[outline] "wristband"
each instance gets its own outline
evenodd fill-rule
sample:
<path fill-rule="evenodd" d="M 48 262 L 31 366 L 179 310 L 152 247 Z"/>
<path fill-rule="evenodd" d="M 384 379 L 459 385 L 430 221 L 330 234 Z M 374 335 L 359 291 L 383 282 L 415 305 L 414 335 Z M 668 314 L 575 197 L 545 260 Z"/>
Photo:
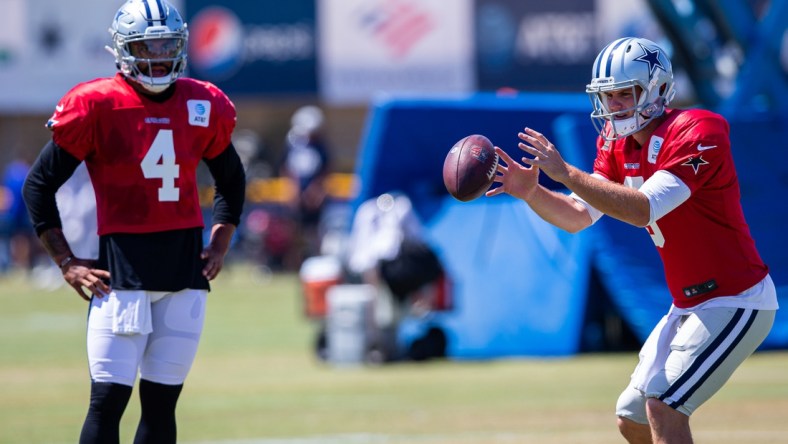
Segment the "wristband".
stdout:
<path fill-rule="evenodd" d="M 60 262 L 58 267 L 62 269 L 65 266 L 69 264 L 74 258 L 74 256 L 73 255 L 69 255 L 61 261 Z"/>

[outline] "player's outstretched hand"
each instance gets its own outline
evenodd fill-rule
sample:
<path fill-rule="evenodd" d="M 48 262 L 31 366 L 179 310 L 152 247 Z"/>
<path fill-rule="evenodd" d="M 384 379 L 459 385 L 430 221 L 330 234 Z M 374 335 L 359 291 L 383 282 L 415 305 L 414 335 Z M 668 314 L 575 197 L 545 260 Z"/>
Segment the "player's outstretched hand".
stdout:
<path fill-rule="evenodd" d="M 541 133 L 526 127 L 523 132 L 518 133 L 518 137 L 523 141 L 518 144 L 519 148 L 535 157 L 532 158 L 523 157 L 522 161 L 527 164 L 539 168 L 553 180 L 559 182 L 564 183 L 569 175 L 569 167 L 553 144 Z"/>
<path fill-rule="evenodd" d="M 502 185 L 493 188 L 486 192 L 486 196 L 491 197 L 503 193 L 507 193 L 515 197 L 523 200 L 527 202 L 538 185 L 539 170 L 538 166 L 527 167 L 519 163 L 513 159 L 504 151 L 496 145 L 495 150 L 500 159 L 496 168 L 497 173 L 495 177 L 494 181 Z"/>
<path fill-rule="evenodd" d="M 205 247 L 200 256 L 205 262 L 202 273 L 209 280 L 213 280 L 223 268 L 224 258 L 229 248 L 232 237 L 235 231 L 235 226 L 231 224 L 215 224 L 212 228 L 211 239 L 208 245 Z"/>
<path fill-rule="evenodd" d="M 76 258 L 76 257 L 60 269 L 66 282 L 86 301 L 90 301 L 90 297 L 86 291 L 100 298 L 112 291 L 106 283 L 110 278 L 110 273 L 105 270 L 93 268 L 95 262 L 92 260 Z"/>

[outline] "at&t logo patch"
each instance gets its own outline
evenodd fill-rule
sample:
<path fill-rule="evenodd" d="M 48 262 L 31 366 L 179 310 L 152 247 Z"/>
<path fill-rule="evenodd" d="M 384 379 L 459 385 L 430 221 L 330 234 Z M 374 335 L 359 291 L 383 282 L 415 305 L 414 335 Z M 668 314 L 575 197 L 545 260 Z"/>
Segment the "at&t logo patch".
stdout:
<path fill-rule="evenodd" d="M 210 101 L 204 100 L 188 100 L 187 103 L 189 118 L 189 124 L 193 126 L 209 127 L 209 122 L 211 107 Z"/>
<path fill-rule="evenodd" d="M 656 163 L 657 157 L 661 149 L 664 139 L 653 135 L 649 143 L 648 160 L 649 163 L 654 164 Z"/>

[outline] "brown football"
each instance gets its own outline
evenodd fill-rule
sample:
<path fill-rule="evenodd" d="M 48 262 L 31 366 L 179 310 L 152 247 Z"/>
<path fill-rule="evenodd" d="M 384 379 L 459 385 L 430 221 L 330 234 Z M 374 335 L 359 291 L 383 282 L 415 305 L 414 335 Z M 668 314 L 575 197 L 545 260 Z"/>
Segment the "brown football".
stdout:
<path fill-rule="evenodd" d="M 463 138 L 456 143 L 447 154 L 443 167 L 443 178 L 447 191 L 456 199 L 465 202 L 478 198 L 486 192 L 493 183 L 498 162 L 498 156 L 495 152 L 493 143 L 484 135 L 474 134 Z"/>

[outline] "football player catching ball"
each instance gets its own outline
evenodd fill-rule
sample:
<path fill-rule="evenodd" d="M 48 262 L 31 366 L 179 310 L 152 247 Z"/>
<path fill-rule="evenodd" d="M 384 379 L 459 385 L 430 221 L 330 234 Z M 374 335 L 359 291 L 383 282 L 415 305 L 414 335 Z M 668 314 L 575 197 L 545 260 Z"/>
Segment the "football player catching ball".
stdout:
<path fill-rule="evenodd" d="M 597 154 L 591 175 L 565 162 L 557 149 L 544 135 L 528 127 L 519 134 L 519 148 L 533 157 L 522 157 L 521 164 L 496 147 L 501 160 L 496 181 L 502 185 L 487 192 L 488 196 L 507 193 L 525 201 L 541 218 L 571 233 L 587 228 L 604 214 L 647 230 L 661 256 L 673 304 L 642 346 L 639 363 L 617 404 L 618 428 L 629 443 L 691 443 L 689 416 L 721 388 L 738 366 L 760 345 L 770 331 L 778 305 L 775 287 L 752 239 L 742 211 L 739 186 L 731 151 L 728 122 L 720 115 L 700 109 L 679 110 L 667 107 L 674 96 L 672 66 L 664 50 L 653 42 L 642 38 L 619 38 L 600 51 L 592 68 L 592 81 L 586 88 L 594 107 L 591 117 L 598 131 Z M 572 191 L 571 195 L 554 192 L 537 184 L 540 170 Z"/>

